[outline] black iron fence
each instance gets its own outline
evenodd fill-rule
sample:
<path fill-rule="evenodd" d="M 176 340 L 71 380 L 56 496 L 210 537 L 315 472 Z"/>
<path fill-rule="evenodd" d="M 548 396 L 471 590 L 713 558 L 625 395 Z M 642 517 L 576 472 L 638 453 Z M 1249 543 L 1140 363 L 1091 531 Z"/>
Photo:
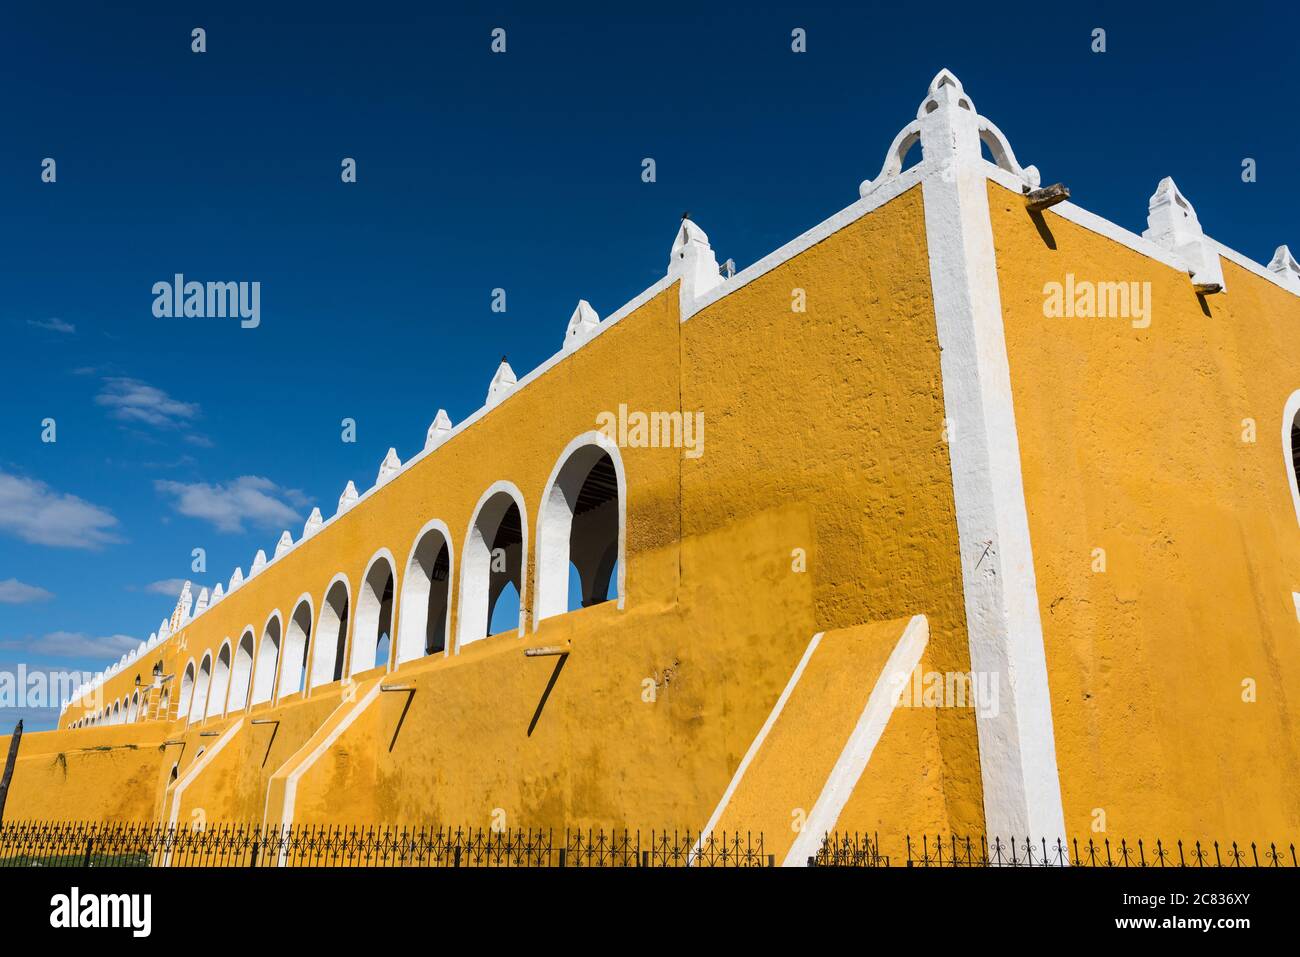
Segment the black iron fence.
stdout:
<path fill-rule="evenodd" d="M 440 827 L 295 825 L 283 827 L 222 823 L 203 826 L 178 826 L 147 823 L 16 822 L 0 825 L 0 867 L 46 866 L 163 867 L 756 867 L 774 867 L 774 856 L 765 852 L 761 833 L 722 833 L 702 835 L 693 831 L 565 830 L 504 830 Z"/>
<path fill-rule="evenodd" d="M 905 859 L 896 862 L 908 867 L 1201 867 L 1300 867 L 1295 844 L 1182 841 L 1167 844 L 1159 838 L 1152 843 L 1139 838 L 1134 844 L 1123 838 L 1113 842 L 1109 838 L 1065 841 L 997 838 L 923 835 L 917 838 L 904 836 Z M 854 867 L 890 866 L 890 857 L 879 853 L 879 836 L 837 832 L 827 835 L 815 857 L 809 858 L 809 866 Z"/>

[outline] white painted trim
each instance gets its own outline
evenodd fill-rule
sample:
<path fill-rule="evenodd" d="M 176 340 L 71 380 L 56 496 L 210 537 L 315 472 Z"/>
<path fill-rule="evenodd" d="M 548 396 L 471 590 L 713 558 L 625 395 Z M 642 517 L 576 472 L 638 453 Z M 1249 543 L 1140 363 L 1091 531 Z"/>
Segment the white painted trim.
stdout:
<path fill-rule="evenodd" d="M 222 651 L 229 649 L 229 654 L 224 682 L 224 687 L 221 692 L 220 711 L 216 713 L 220 716 L 226 715 L 228 705 L 228 699 L 234 667 L 234 647 L 231 640 L 228 636 L 219 646 L 213 664 L 212 686 L 215 686 Z M 209 689 L 208 715 L 212 715 L 212 688 Z"/>
<path fill-rule="evenodd" d="M 619 445 L 599 430 L 591 430 L 572 439 L 558 457 L 545 485 L 537 510 L 534 565 L 535 582 L 533 612 L 533 632 L 539 628 L 541 620 L 567 612 L 568 578 L 568 548 L 573 516 L 569 513 L 567 527 L 563 530 L 565 555 L 561 582 L 557 587 L 547 576 L 549 563 L 544 558 L 543 551 L 549 541 L 545 526 L 552 494 L 560 475 L 572 457 L 583 447 L 597 447 L 610 457 L 615 471 L 618 501 L 617 558 L 617 606 L 621 611 L 626 605 L 626 520 L 628 483 Z M 554 599 L 553 588 L 557 588 L 563 593 L 563 610 L 544 611 L 543 605 Z"/>
<path fill-rule="evenodd" d="M 232 668 L 230 686 L 227 697 L 227 712 L 229 713 L 235 697 L 234 692 L 235 684 L 236 662 L 244 643 L 244 639 L 248 637 L 250 646 L 248 666 L 246 674 L 241 677 L 244 683 L 242 691 L 242 699 L 237 710 L 241 712 L 247 711 L 250 705 L 253 678 L 258 652 L 258 639 L 257 632 L 252 623 L 248 622 L 244 627 L 238 630 L 239 638 L 235 644 L 234 656 L 232 660 Z"/>
<path fill-rule="evenodd" d="M 393 581 L 393 600 L 389 628 L 390 644 L 386 670 L 390 670 L 393 657 L 394 635 L 397 630 L 401 583 L 398 578 L 398 563 L 388 547 L 381 547 L 370 558 L 360 579 L 356 606 L 351 609 L 352 637 L 346 659 L 347 668 L 345 677 L 370 670 L 379 666 L 373 661 L 378 649 L 379 631 L 379 617 L 382 612 L 382 594 L 376 596 L 374 648 L 370 653 L 370 664 L 358 669 L 357 655 L 359 631 L 363 609 L 362 604 L 367 600 L 369 576 L 379 561 L 386 561 Z"/>
<path fill-rule="evenodd" d="M 825 835 L 834 830 L 842 812 L 863 774 L 897 704 L 907 686 L 907 680 L 919 663 L 928 642 L 928 622 L 924 616 L 918 615 L 910 619 L 875 683 L 857 723 L 823 786 L 822 790 L 785 858 L 782 867 L 806 866 L 807 860 L 815 856 Z"/>
<path fill-rule="evenodd" d="M 463 646 L 490 636 L 486 632 L 490 627 L 491 607 L 490 594 L 487 604 L 488 620 L 484 628 L 485 634 L 466 639 L 466 615 L 467 589 L 472 568 L 469 550 L 475 541 L 475 529 L 483 509 L 489 500 L 498 494 L 503 493 L 513 498 L 520 514 L 521 535 L 519 619 L 518 636 L 525 637 L 525 611 L 528 599 L 529 518 L 523 494 L 515 483 L 505 480 L 498 480 L 482 493 L 473 510 L 462 544 L 462 554 L 460 584 L 457 595 L 455 649 L 454 653 L 458 654 Z"/>
<path fill-rule="evenodd" d="M 243 726 L 243 716 L 234 721 L 210 748 L 202 750 L 181 777 L 168 788 L 167 796 L 171 804 L 167 822 L 174 827 L 178 819 L 181 798 L 185 790 L 224 748 Z M 170 851 L 168 851 L 164 864 L 170 864 Z"/>
<path fill-rule="evenodd" d="M 999 676 L 1002 706 L 997 715 L 979 714 L 977 724 L 987 834 L 1005 839 L 1015 834 L 1064 840 L 1064 824 L 1043 638 L 1023 482 L 988 195 L 989 170 L 963 111 L 940 110 L 922 122 L 922 144 L 943 167 L 923 177 L 926 235 L 938 335 L 945 414 L 956 422 L 949 445 L 972 670 Z"/>
<path fill-rule="evenodd" d="M 408 559 L 402 580 L 403 604 L 406 604 L 406 591 L 421 580 L 412 574 L 419 548 L 430 533 L 437 532 L 442 535 L 448 555 L 447 608 L 445 613 L 443 657 L 447 656 L 453 644 L 453 636 L 451 632 L 452 614 L 452 602 L 457 564 L 455 557 L 454 543 L 449 528 L 445 522 L 437 518 L 427 521 L 416 534 L 408 551 Z M 395 634 L 392 638 L 394 667 L 427 656 L 424 652 L 427 632 L 428 602 L 429 588 L 415 604 L 424 617 L 424 626 L 418 636 L 420 654 L 402 657 L 402 647 L 411 636 L 406 634 L 407 628 L 405 620 L 393 629 Z"/>
<path fill-rule="evenodd" d="M 279 676 L 276 683 L 275 701 L 284 695 L 298 693 L 298 687 L 286 690 L 284 686 L 286 675 L 284 664 L 288 659 L 287 654 L 289 650 L 290 632 L 295 626 L 294 624 L 298 610 L 305 604 L 308 609 L 308 624 L 307 633 L 304 637 L 305 645 L 301 659 L 303 672 L 300 676 L 300 681 L 305 691 L 309 683 L 311 638 L 316 615 L 313 599 L 310 592 L 303 592 L 291 605 L 292 610 L 286 620 L 281 646 Z"/>
<path fill-rule="evenodd" d="M 286 776 L 281 825 L 287 826 L 292 824 L 296 800 L 296 790 L 299 779 L 325 754 L 348 727 L 370 706 L 380 693 L 383 681 L 375 680 L 370 690 L 353 702 L 342 701 L 339 708 L 352 703 L 352 708 L 299 765 Z"/>
<path fill-rule="evenodd" d="M 330 684 L 334 681 L 333 674 L 334 658 L 329 659 L 329 679 L 324 681 L 316 681 L 316 657 L 320 649 L 316 643 L 321 633 L 321 621 L 328 606 L 333 613 L 329 601 L 329 597 L 335 586 L 341 583 L 344 588 L 347 604 L 344 625 L 344 646 L 341 678 L 347 676 L 348 657 L 351 641 L 352 622 L 355 617 L 355 606 L 349 579 L 345 573 L 340 572 L 330 579 L 322 594 L 322 603 L 317 613 L 316 626 L 311 639 L 313 645 L 310 657 L 308 679 L 306 685 L 306 693 L 309 698 L 313 688 Z M 337 631 L 331 637 L 330 651 L 337 655 Z"/>
<path fill-rule="evenodd" d="M 1298 522 L 1300 522 L 1300 490 L 1292 456 L 1292 444 L 1291 427 L 1296 417 L 1300 412 L 1300 390 L 1296 390 L 1288 398 L 1284 406 L 1281 434 L 1284 463 L 1292 499 Z"/>
<path fill-rule="evenodd" d="M 800 680 L 812 656 L 821 642 L 824 632 L 819 632 L 813 636 L 767 718 L 742 759 L 688 857 L 688 865 L 693 863 L 704 839 L 713 832 L 752 762 L 757 755 Z"/>
<path fill-rule="evenodd" d="M 249 698 L 249 707 L 274 701 L 277 684 L 280 660 L 282 656 L 285 632 L 284 619 L 279 608 L 275 608 L 268 615 L 261 631 L 261 637 L 255 641 L 255 655 L 251 679 Z M 275 644 L 275 657 L 265 697 L 259 697 L 259 682 L 263 668 L 263 650 L 267 642 L 270 625 L 273 621 L 278 623 L 278 640 Z"/>

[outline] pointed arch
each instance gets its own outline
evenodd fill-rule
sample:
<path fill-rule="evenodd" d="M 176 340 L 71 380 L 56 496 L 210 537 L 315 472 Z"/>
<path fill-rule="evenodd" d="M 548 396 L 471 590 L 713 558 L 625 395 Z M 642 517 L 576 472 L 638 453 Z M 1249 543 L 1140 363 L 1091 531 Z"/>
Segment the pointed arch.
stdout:
<path fill-rule="evenodd" d="M 353 675 L 381 666 L 387 667 L 390 654 L 384 654 L 382 661 L 376 656 L 385 643 L 391 654 L 391 639 L 396 610 L 396 563 L 389 549 L 380 549 L 370 559 L 360 583 L 348 673 Z"/>
<path fill-rule="evenodd" d="M 583 607 L 606 601 L 612 584 L 620 607 L 625 601 L 627 479 L 618 445 L 602 433 L 594 431 L 576 437 L 562 452 L 545 487 L 538 513 L 534 631 L 543 619 L 570 611 L 569 595 L 570 566 L 576 569 Z"/>
<path fill-rule="evenodd" d="M 1282 439 L 1285 464 L 1292 500 L 1298 522 L 1300 522 L 1300 389 L 1289 396 L 1284 406 L 1282 426 Z"/>
<path fill-rule="evenodd" d="M 526 598 L 526 557 L 528 553 L 528 520 L 523 495 L 513 483 L 499 480 L 481 495 L 467 530 L 463 551 L 457 621 L 457 648 L 488 636 L 495 604 L 508 585 L 512 585 L 519 596 L 519 633 L 523 631 L 523 614 Z"/>
<path fill-rule="evenodd" d="M 401 601 L 402 612 L 395 661 L 399 664 L 425 655 L 446 654 L 450 624 L 450 603 L 454 556 L 449 528 L 442 521 L 434 519 L 427 523 L 417 534 L 403 578 Z"/>

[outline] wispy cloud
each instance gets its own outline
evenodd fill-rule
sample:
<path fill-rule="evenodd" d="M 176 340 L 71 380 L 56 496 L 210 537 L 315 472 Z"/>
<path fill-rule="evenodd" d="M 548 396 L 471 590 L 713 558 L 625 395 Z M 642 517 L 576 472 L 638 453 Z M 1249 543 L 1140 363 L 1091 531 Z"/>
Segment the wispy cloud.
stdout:
<path fill-rule="evenodd" d="M 113 514 L 74 495 L 57 492 L 41 481 L 0 472 L 0 529 L 29 543 L 62 547 L 96 549 L 121 541 L 115 531 L 119 522 Z"/>
<path fill-rule="evenodd" d="M 107 408 L 111 417 L 123 422 L 143 424 L 165 429 L 175 429 L 187 426 L 201 412 L 198 404 L 184 402 L 173 398 L 162 390 L 136 379 L 124 377 L 104 378 L 101 392 L 95 398 L 96 403 Z"/>
<path fill-rule="evenodd" d="M 263 528 L 281 528 L 295 522 L 306 500 L 300 491 L 281 487 L 269 479 L 257 476 L 242 476 L 224 484 L 186 483 L 156 479 L 155 488 L 160 492 L 173 498 L 172 506 L 178 513 L 210 522 L 221 532 L 243 533 L 245 524 Z"/>
<path fill-rule="evenodd" d="M 11 578 L 0 582 L 0 603 L 11 604 L 22 604 L 48 600 L 54 597 L 48 590 L 21 582 L 16 579 Z"/>
<path fill-rule="evenodd" d="M 65 334 L 75 334 L 76 330 L 75 325 L 66 321 L 56 317 L 40 320 L 28 319 L 27 323 L 32 326 L 54 332 Z"/>
<path fill-rule="evenodd" d="M 7 649 L 21 651 L 33 656 L 70 657 L 85 657 L 109 659 L 118 659 L 124 652 L 138 647 L 140 640 L 124 634 L 95 637 L 80 632 L 54 631 L 35 638 L 5 641 L 1 646 Z"/>
<path fill-rule="evenodd" d="M 173 599 L 178 598 L 185 583 L 183 579 L 174 578 L 152 582 L 144 587 L 143 591 L 154 594 L 164 595 Z M 196 594 L 199 589 L 194 589 Z"/>

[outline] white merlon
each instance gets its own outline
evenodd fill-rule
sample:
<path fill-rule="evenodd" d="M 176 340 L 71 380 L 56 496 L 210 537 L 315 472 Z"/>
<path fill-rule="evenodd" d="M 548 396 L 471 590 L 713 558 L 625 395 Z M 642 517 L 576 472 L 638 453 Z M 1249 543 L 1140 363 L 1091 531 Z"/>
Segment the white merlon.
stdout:
<path fill-rule="evenodd" d="M 384 484 L 393 478 L 401 469 L 401 461 L 394 448 L 391 446 L 380 466 L 375 485 L 379 486 Z"/>
<path fill-rule="evenodd" d="M 1278 276 L 1283 285 L 1295 292 L 1300 293 L 1300 266 L 1286 244 L 1278 247 L 1267 267 L 1269 271 Z"/>
<path fill-rule="evenodd" d="M 183 585 L 173 617 L 173 630 L 177 630 L 190 620 L 193 601 L 191 594 L 191 582 L 187 580 Z"/>
<path fill-rule="evenodd" d="M 427 432 L 425 449 L 430 450 L 442 444 L 450 434 L 452 430 L 452 422 L 444 409 L 439 409 Z"/>
<path fill-rule="evenodd" d="M 243 568 L 237 567 L 232 574 L 229 583 L 229 592 L 233 592 L 242 584 L 244 580 L 242 569 Z"/>
<path fill-rule="evenodd" d="M 336 515 L 341 515 L 357 501 L 358 497 L 358 493 L 353 481 L 349 480 L 346 485 L 339 499 Z"/>
<path fill-rule="evenodd" d="M 1194 209 L 1170 177 L 1164 177 L 1149 201 L 1148 228 L 1142 233 L 1143 237 L 1179 255 L 1186 261 L 1193 282 L 1199 292 L 1208 293 L 1221 291 L 1225 288 L 1221 262 L 1218 251 L 1204 234 Z"/>
<path fill-rule="evenodd" d="M 210 594 L 208 588 L 202 587 L 198 596 L 195 607 L 195 617 L 202 614 L 209 606 L 210 602 Z"/>
<path fill-rule="evenodd" d="M 302 539 L 305 540 L 313 535 L 323 527 L 323 519 L 319 507 L 313 507 L 312 511 L 304 527 Z"/>
<path fill-rule="evenodd" d="M 267 565 L 267 558 L 264 550 L 259 549 L 256 553 L 250 569 L 249 577 L 251 578 L 260 572 Z"/>
<path fill-rule="evenodd" d="M 213 587 L 211 603 L 214 605 L 224 597 L 223 585 L 219 582 Z"/>
<path fill-rule="evenodd" d="M 706 233 L 689 218 L 683 217 L 671 249 L 667 275 L 669 279 L 680 279 L 679 297 L 682 315 L 686 315 L 695 299 L 707 293 L 724 282 L 715 256 Z"/>
<path fill-rule="evenodd" d="M 516 385 L 518 380 L 513 370 L 503 357 L 490 383 L 486 401 L 487 407 L 493 407 L 502 401 Z"/>
<path fill-rule="evenodd" d="M 563 346 L 564 351 L 568 352 L 577 348 L 587 340 L 599 326 L 599 317 L 595 311 L 585 299 L 580 299 L 569 321 Z"/>
<path fill-rule="evenodd" d="M 160 624 L 158 631 L 160 638 L 165 639 L 170 636 L 172 632 L 169 621 L 167 619 L 163 619 Z"/>
<path fill-rule="evenodd" d="M 148 641 L 148 647 L 152 648 L 156 646 L 158 642 L 158 636 L 156 632 L 150 634 Z"/>
<path fill-rule="evenodd" d="M 289 530 L 284 530 L 277 544 L 274 554 L 274 558 L 278 559 L 292 548 L 294 544 Z"/>
<path fill-rule="evenodd" d="M 965 92 L 960 81 L 948 69 L 942 69 L 931 81 L 928 92 L 917 111 L 917 118 L 900 130 L 888 150 L 880 171 L 874 180 L 863 180 L 859 190 L 860 197 L 865 197 L 886 181 L 898 177 L 910 148 L 923 141 L 922 130 L 928 116 L 942 109 L 955 119 L 954 132 L 959 125 L 963 133 L 975 135 L 976 158 L 980 157 L 979 143 L 987 146 L 997 166 L 1022 180 L 1022 191 L 1037 189 L 1042 179 L 1035 166 L 1022 167 L 1017 160 L 1008 140 L 996 125 L 978 113 L 971 98 Z M 941 165 L 954 160 L 959 149 L 957 142 L 941 143 L 931 138 L 928 150 L 923 145 L 924 159 L 936 159 Z"/>

